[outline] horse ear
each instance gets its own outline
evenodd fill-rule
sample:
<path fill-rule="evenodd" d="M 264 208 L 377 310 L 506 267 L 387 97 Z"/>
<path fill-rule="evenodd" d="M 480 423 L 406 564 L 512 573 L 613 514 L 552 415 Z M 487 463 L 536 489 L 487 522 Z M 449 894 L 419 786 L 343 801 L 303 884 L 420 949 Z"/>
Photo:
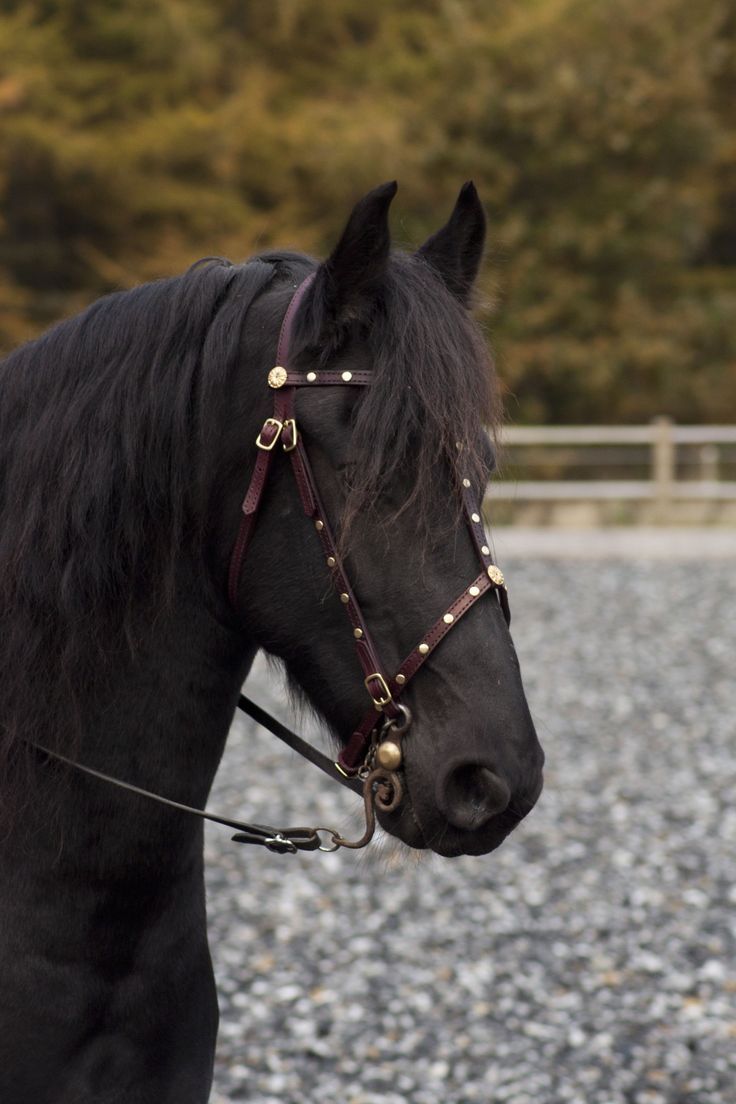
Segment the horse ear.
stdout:
<path fill-rule="evenodd" d="M 385 271 L 390 249 L 390 235 L 388 223 L 388 209 L 397 190 L 397 183 L 392 181 L 373 189 L 356 204 L 338 243 L 330 256 L 318 269 L 312 299 L 313 322 L 320 333 L 355 319 L 363 317 L 376 295 Z"/>
<path fill-rule="evenodd" d="M 465 305 L 469 304 L 470 294 L 482 260 L 486 229 L 486 220 L 484 211 L 474 184 L 470 180 L 461 189 L 455 207 L 447 224 L 428 239 L 417 252 L 435 269 L 451 292 Z"/>

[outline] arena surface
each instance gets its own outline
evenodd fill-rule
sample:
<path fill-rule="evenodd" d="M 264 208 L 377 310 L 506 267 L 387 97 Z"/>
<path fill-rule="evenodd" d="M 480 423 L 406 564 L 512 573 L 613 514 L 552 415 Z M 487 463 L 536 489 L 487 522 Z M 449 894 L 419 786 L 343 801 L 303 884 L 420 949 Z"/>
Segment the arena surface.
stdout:
<path fill-rule="evenodd" d="M 232 844 L 226 831 L 207 827 L 209 925 L 222 1013 L 213 1104 L 595 1104 L 735 1104 L 736 1084 L 736 539 L 689 531 L 681 540 L 666 534 L 607 548 L 599 535 L 573 534 L 548 543 L 508 530 L 497 533 L 498 557 L 509 579 L 515 637 L 532 711 L 548 756 L 545 790 L 537 808 L 499 851 L 485 858 L 421 859 L 385 838 L 363 854 L 277 856 Z M 358 827 L 358 802 L 246 721 L 234 725 L 210 808 L 268 822 Z M 247 692 L 289 719 L 278 678 L 259 662 Z"/>

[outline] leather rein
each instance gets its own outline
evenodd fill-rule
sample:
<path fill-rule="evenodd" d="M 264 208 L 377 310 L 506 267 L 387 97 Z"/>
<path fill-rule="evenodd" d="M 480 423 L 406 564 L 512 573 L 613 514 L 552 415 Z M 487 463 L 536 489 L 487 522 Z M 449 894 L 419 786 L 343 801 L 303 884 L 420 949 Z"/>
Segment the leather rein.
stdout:
<path fill-rule="evenodd" d="M 388 674 L 378 655 L 358 601 L 346 575 L 330 523 L 321 500 L 294 411 L 297 389 L 324 386 L 368 386 L 372 381 L 372 371 L 297 371 L 289 368 L 295 317 L 315 277 L 312 273 L 296 288 L 284 316 L 277 345 L 276 366 L 268 372 L 267 383 L 274 393 L 273 413 L 265 421 L 256 439 L 256 461 L 242 505 L 242 515 L 228 570 L 228 595 L 231 606 L 237 610 L 240 574 L 278 446 L 290 461 L 304 511 L 320 540 L 329 574 L 347 614 L 370 705 L 334 762 L 241 693 L 237 706 L 336 781 L 362 796 L 366 821 L 364 835 L 352 842 L 331 828 L 279 827 L 241 822 L 166 798 L 94 769 L 40 745 L 32 745 L 46 755 L 92 777 L 177 810 L 235 829 L 234 842 L 259 844 L 273 852 L 334 851 L 342 847 L 354 849 L 366 846 L 374 834 L 376 808 L 389 812 L 399 807 L 403 797 L 401 740 L 411 725 L 411 711 L 399 700 L 406 687 L 446 635 L 485 593 L 494 592 L 509 623 L 510 617 L 503 572 L 492 562 L 479 509 L 472 497 L 470 480 L 463 477 L 461 491 L 464 516 L 482 569 L 415 646 L 393 674 Z"/>

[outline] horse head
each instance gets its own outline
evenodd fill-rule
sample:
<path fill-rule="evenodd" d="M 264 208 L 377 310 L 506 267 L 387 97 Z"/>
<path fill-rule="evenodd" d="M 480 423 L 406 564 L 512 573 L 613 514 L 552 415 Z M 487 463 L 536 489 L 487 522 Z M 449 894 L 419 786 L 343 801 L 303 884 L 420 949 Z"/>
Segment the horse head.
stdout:
<path fill-rule="evenodd" d="M 493 563 L 481 519 L 484 488 L 495 458 L 491 435 L 498 411 L 496 384 L 486 346 L 467 309 L 483 251 L 486 218 L 473 184 L 463 187 L 449 222 L 412 255 L 392 251 L 387 217 L 396 184 L 386 184 L 357 203 L 331 256 L 321 264 L 296 254 L 265 254 L 258 259 L 275 270 L 268 287 L 250 306 L 244 334 L 243 365 L 223 442 L 222 492 L 215 569 L 221 593 L 229 570 L 233 622 L 249 648 L 258 647 L 282 661 L 291 683 L 326 722 L 342 747 L 343 761 L 355 768 L 356 728 L 369 729 L 373 702 L 391 734 L 401 731 L 402 800 L 378 814 L 385 828 L 408 844 L 447 855 L 486 853 L 496 847 L 534 804 L 541 789 L 543 756 L 524 696 L 517 657 L 508 631 L 504 579 Z M 271 453 L 268 481 L 258 486 L 258 517 L 247 520 L 247 548 L 236 534 L 244 488 L 258 454 L 255 442 Z M 273 391 L 293 381 L 306 385 L 292 388 L 288 419 L 272 418 Z M 311 491 L 287 456 L 297 442 L 312 479 Z M 376 735 L 359 748 L 375 763 Z M 288 364 L 277 363 L 276 349 L 287 351 Z M 241 544 L 233 574 L 232 546 Z M 325 525 L 335 542 L 325 544 Z"/>

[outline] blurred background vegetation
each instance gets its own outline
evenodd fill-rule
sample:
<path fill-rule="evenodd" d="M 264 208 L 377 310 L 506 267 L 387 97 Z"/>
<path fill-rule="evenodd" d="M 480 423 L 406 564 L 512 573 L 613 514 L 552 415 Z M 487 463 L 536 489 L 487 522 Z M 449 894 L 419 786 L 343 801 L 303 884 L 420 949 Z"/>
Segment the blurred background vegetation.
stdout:
<path fill-rule="evenodd" d="M 729 0 L 305 0 L 0 0 L 0 347 L 9 348 L 106 291 L 180 271 L 201 255 L 224 254 L 236 260 L 274 244 L 323 254 L 336 239 L 353 200 L 381 180 L 400 179 L 393 233 L 400 244 L 417 245 L 445 219 L 463 180 L 474 178 L 489 212 L 491 237 L 480 302 L 515 420 L 537 422 L 636 422 L 664 413 L 686 422 L 735 420 L 736 397 L 736 6 Z"/>

